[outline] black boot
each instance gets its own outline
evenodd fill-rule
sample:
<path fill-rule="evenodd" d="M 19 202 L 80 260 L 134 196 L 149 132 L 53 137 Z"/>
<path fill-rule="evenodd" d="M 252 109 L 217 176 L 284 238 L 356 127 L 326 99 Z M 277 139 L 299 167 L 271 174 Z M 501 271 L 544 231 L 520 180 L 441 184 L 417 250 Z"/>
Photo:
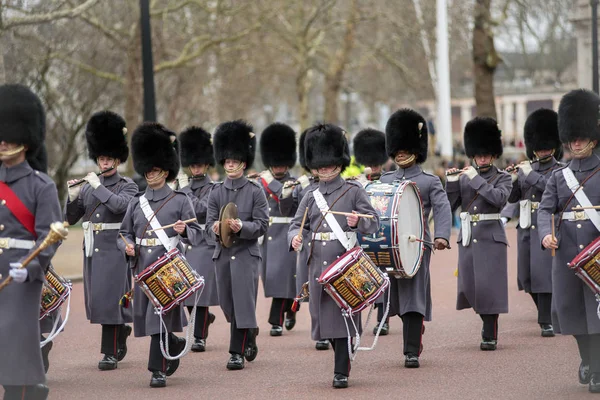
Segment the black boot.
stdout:
<path fill-rule="evenodd" d="M 594 393 L 600 393 L 600 373 L 592 373 L 591 376 L 589 383 L 589 392 Z"/>
<path fill-rule="evenodd" d="M 582 384 L 587 384 L 590 382 L 591 376 L 589 369 L 589 365 L 585 364 L 581 361 L 578 371 L 578 375 L 579 383 Z"/>
<path fill-rule="evenodd" d="M 405 367 L 408 368 L 419 368 L 420 366 L 419 358 L 417 355 L 413 354 L 407 354 L 405 357 Z"/>
<path fill-rule="evenodd" d="M 118 361 L 122 361 L 125 357 L 127 353 L 127 338 L 131 335 L 132 331 L 132 327 L 128 325 L 124 325 L 120 328 L 119 335 L 119 347 L 117 357 Z"/>
<path fill-rule="evenodd" d="M 152 376 L 150 384 L 150 387 L 157 388 L 167 387 L 166 386 L 166 375 L 164 372 L 158 371 L 154 371 L 153 373 L 152 371 Z"/>
<path fill-rule="evenodd" d="M 206 346 L 206 340 L 204 339 L 195 338 L 195 342 L 193 343 L 191 347 L 191 351 L 196 352 L 205 352 Z"/>
<path fill-rule="evenodd" d="M 103 370 L 104 371 L 117 369 L 117 366 L 118 362 L 117 358 L 111 355 L 104 355 L 103 359 L 99 362 L 98 367 L 99 370 Z"/>
<path fill-rule="evenodd" d="M 51 341 L 44 345 L 41 349 L 43 362 L 45 373 L 47 373 L 49 369 L 49 353 L 53 346 L 53 342 Z M 42 341 L 46 339 L 42 335 Z"/>
<path fill-rule="evenodd" d="M 286 331 L 287 330 L 291 330 L 295 327 L 296 321 L 296 312 L 292 311 L 288 311 L 286 315 L 285 324 Z"/>
<path fill-rule="evenodd" d="M 244 357 L 242 357 L 242 355 L 233 353 L 235 354 L 231 354 L 229 361 L 228 359 L 227 368 L 229 370 L 240 370 L 244 368 Z"/>
<path fill-rule="evenodd" d="M 550 324 L 540 324 L 541 330 L 541 336 L 544 337 L 554 337 L 555 335 L 553 328 L 554 327 Z"/>
<path fill-rule="evenodd" d="M 335 388 L 347 388 L 348 386 L 348 377 L 342 374 L 334 374 L 334 376 L 332 386 Z"/>
<path fill-rule="evenodd" d="M 282 336 L 283 329 L 282 326 L 278 325 L 272 325 L 270 332 L 270 336 Z"/>

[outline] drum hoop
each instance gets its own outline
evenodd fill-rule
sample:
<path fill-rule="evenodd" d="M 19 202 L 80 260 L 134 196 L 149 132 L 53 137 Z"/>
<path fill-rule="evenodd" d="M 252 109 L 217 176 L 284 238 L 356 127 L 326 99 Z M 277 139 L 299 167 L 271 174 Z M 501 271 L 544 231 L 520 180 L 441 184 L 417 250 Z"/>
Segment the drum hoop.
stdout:
<path fill-rule="evenodd" d="M 46 274 L 50 274 L 64 286 L 64 291 L 62 294 L 58 292 L 54 286 L 46 283 L 48 287 L 52 290 L 55 295 L 56 299 L 54 303 L 48 308 L 44 309 L 41 305 L 41 298 L 40 301 L 40 315 L 39 320 L 41 320 L 62 306 L 62 305 L 69 297 L 71 293 L 72 289 L 72 285 L 71 281 L 62 277 L 50 266 Z"/>
<path fill-rule="evenodd" d="M 399 203 L 404 193 L 404 189 L 408 186 L 411 186 L 415 191 L 419 206 L 421 210 L 421 223 L 419 235 L 420 239 L 424 237 L 425 229 L 425 219 L 422 200 L 419 189 L 415 182 L 408 180 L 400 183 L 400 184 L 396 192 L 399 196 L 394 196 L 393 211 L 396 216 L 396 221 L 398 218 Z M 402 266 L 398 270 L 401 274 L 403 278 L 412 278 L 418 273 L 423 259 L 425 246 L 422 244 L 418 246 L 419 250 L 418 256 L 415 262 L 411 267 L 411 272 L 409 273 L 402 263 L 400 258 L 401 256 L 399 251 L 393 251 L 394 256 L 394 260 L 398 262 L 395 266 Z M 391 224 L 392 232 L 392 239 L 393 237 L 392 245 L 398 246 L 399 242 L 399 233 L 396 228 L 395 224 Z"/>

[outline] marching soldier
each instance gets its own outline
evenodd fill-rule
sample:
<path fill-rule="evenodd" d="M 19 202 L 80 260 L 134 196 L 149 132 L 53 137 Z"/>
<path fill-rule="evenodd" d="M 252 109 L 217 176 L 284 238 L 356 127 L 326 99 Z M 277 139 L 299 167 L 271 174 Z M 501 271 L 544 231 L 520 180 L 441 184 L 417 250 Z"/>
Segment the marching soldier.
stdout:
<path fill-rule="evenodd" d="M 395 181 L 410 180 L 418 186 L 424 210 L 424 217 L 426 222 L 432 210 L 435 229 L 434 236 L 434 248 L 439 251 L 448 248 L 452 224 L 452 215 L 449 201 L 439 178 L 423 171 L 420 166 L 427 159 L 428 143 L 428 134 L 426 121 L 420 114 L 410 109 L 402 109 L 393 113 L 386 125 L 386 146 L 387 154 L 398 166 L 397 171 L 385 173 L 381 178 L 382 183 L 390 183 Z M 431 254 L 434 249 L 430 245 L 426 245 L 420 267 L 415 276 L 410 279 L 390 279 L 390 315 L 398 315 L 403 321 L 405 368 L 416 368 L 420 366 L 419 357 L 422 351 L 422 335 L 424 331 L 424 321 L 431 321 L 432 313 L 430 274 L 429 269 Z M 431 235 L 427 223 L 424 240 L 431 242 Z"/>
<path fill-rule="evenodd" d="M 312 172 L 306 165 L 304 147 L 305 139 L 308 129 L 301 133 L 298 144 L 299 165 L 308 173 L 299 177 L 297 181 L 298 184 L 284 188 L 280 197 L 280 209 L 283 215 L 295 215 L 297 209 L 302 198 L 309 192 L 317 188 L 319 180 L 317 171 Z M 308 246 L 302 246 L 296 255 L 296 293 L 302 293 L 304 285 L 308 283 L 308 250 L 310 247 L 310 242 Z M 318 350 L 327 350 L 331 347 L 328 339 L 316 340 L 315 347 Z M 303 239 L 306 241 L 311 241 L 306 231 Z"/>
<path fill-rule="evenodd" d="M 508 312 L 507 261 L 507 240 L 500 213 L 506 203 L 512 187 L 509 174 L 499 170 L 493 165 L 494 160 L 503 154 L 501 130 L 494 119 L 485 117 L 477 117 L 465 124 L 464 141 L 466 155 L 473 160 L 475 166 L 470 166 L 462 170 L 452 169 L 447 172 L 447 194 L 453 211 L 461 206 L 461 230 L 457 241 L 459 246 L 457 310 L 472 308 L 483 320 L 482 340 L 480 346 L 481 351 L 496 350 L 498 335 L 498 314 Z"/>
<path fill-rule="evenodd" d="M 554 332 L 551 317 L 552 285 L 552 272 L 550 266 L 552 262 L 550 252 L 544 252 L 540 246 L 539 227 L 537 220 L 538 208 L 548 179 L 554 170 L 562 166 L 557 160 L 562 159 L 562 148 L 558 133 L 558 116 L 555 111 L 547 109 L 540 109 L 533 112 L 527 119 L 524 129 L 524 136 L 527 156 L 532 161 L 523 161 L 511 173 L 513 187 L 508 202 L 517 204 L 519 212 L 519 223 L 517 228 L 518 268 L 518 288 L 530 294 L 538 310 L 538 323 L 541 328 L 541 337 L 554 337 Z"/>
<path fill-rule="evenodd" d="M 260 148 L 263 164 L 268 169 L 260 174 L 258 181 L 263 187 L 268 200 L 269 212 L 269 226 L 262 245 L 262 265 L 261 274 L 266 298 L 273 298 L 269 314 L 270 336 L 282 336 L 284 322 L 287 330 L 291 330 L 296 324 L 296 313 L 292 308 L 296 291 L 295 270 L 296 256 L 287 250 L 286 237 L 289 225 L 296 210 L 285 214 L 280 210 L 280 196 L 285 186 L 292 184 L 296 179 L 289 174 L 289 169 L 295 165 L 296 159 L 296 135 L 293 129 L 283 123 L 275 123 L 268 126 L 263 132 L 260 139 Z"/>
<path fill-rule="evenodd" d="M 568 166 L 555 169 L 549 177 L 538 211 L 539 237 L 544 248 L 556 250 L 556 256 L 552 258 L 552 322 L 555 332 L 565 335 L 573 335 L 577 342 L 581 359 L 579 370 L 579 383 L 589 385 L 589 392 L 600 393 L 600 320 L 597 316 L 597 303 L 594 292 L 566 266 L 586 247 L 598 237 L 600 229 L 600 219 L 596 210 L 588 209 L 574 212 L 572 208 L 578 205 L 584 206 L 597 205 L 600 201 L 600 157 L 593 151 L 600 139 L 599 117 L 600 99 L 595 93 L 582 89 L 568 92 L 560 102 L 558 113 L 558 128 L 560 141 L 569 148 L 572 158 Z M 552 233 L 551 214 L 556 214 L 556 236 Z"/>
<path fill-rule="evenodd" d="M 339 256 L 343 255 L 356 239 L 356 232 L 367 234 L 375 232 L 379 229 L 379 218 L 361 184 L 355 181 L 346 181 L 339 175 L 350 163 L 350 154 L 344 131 L 335 125 L 326 124 L 313 126 L 306 134 L 305 151 L 306 163 L 309 168 L 317 171 L 319 178 L 319 187 L 303 197 L 289 230 L 288 235 L 289 248 L 297 251 L 302 245 L 303 239 L 298 237 L 299 231 L 305 229 L 311 233 L 312 237 L 308 262 L 309 280 L 309 308 L 311 315 L 312 335 L 313 340 L 329 339 L 335 351 L 335 360 L 333 388 L 348 388 L 348 378 L 350 371 L 349 341 L 348 337 L 357 334 L 351 325 L 349 334 L 340 308 L 317 281 L 322 272 L 328 268 Z M 329 208 L 350 213 L 347 217 L 330 214 L 334 219 L 328 218 L 326 223 L 321 210 L 317 205 L 317 198 L 325 200 Z M 373 215 L 373 219 L 361 218 L 354 213 Z M 333 231 L 344 231 L 344 237 L 337 237 Z M 354 317 L 356 326 L 360 326 L 360 314 Z M 308 211 L 305 225 L 301 226 L 306 209 Z M 330 226 L 334 221 L 337 226 Z"/>
<path fill-rule="evenodd" d="M 208 174 L 209 168 L 215 165 L 213 150 L 210 134 L 200 127 L 191 127 L 181 133 L 179 137 L 181 160 L 182 167 L 187 169 L 191 176 L 189 180 L 185 173 L 181 173 L 178 179 L 180 189 L 187 194 L 194 206 L 198 223 L 204 225 L 206 221 L 208 196 L 213 186 L 213 182 Z M 215 243 L 204 227 L 198 247 L 187 243 L 186 256 L 187 260 L 200 276 L 204 277 L 205 283 L 203 291 L 199 299 L 196 310 L 194 333 L 195 341 L 190 350 L 197 352 L 204 352 L 206 348 L 206 340 L 208 336 L 209 326 L 215 321 L 215 315 L 209 312 L 209 306 L 219 306 L 214 266 L 211 261 L 214 251 Z M 191 314 L 194 304 L 194 296 L 190 296 L 184 302 Z"/>
<path fill-rule="evenodd" d="M 148 185 L 144 193 L 132 199 L 128 207 L 119 233 L 124 236 L 127 246 L 121 238 L 116 239 L 119 248 L 128 256 L 133 273 L 137 275 L 159 259 L 168 251 L 176 247 L 179 243 L 181 238 L 185 238 L 191 246 L 197 246 L 201 235 L 201 226 L 195 222 L 183 223 L 195 217 L 194 207 L 185 193 L 172 190 L 165 182 L 175 179 L 179 170 L 179 159 L 177 151 L 173 145 L 176 135 L 158 123 L 144 123 L 136 128 L 132 136 L 132 153 L 134 169 L 141 175 L 145 177 Z M 187 323 L 183 309 L 178 305 L 162 316 L 156 315 L 154 307 L 139 285 L 135 285 L 133 307 L 134 335 L 138 337 L 151 336 L 148 369 L 152 374 L 150 387 L 166 387 L 166 377 L 172 375 L 179 366 L 179 359 L 168 360 L 162 355 L 161 342 L 169 341 L 168 349 L 171 357 L 176 356 L 185 348 L 186 340 L 175 336 L 172 332 L 180 332 Z M 171 224 L 175 226 L 152 233 L 147 231 Z M 164 327 L 160 328 L 163 321 Z"/>
<path fill-rule="evenodd" d="M 386 153 L 385 140 L 385 134 L 380 131 L 372 129 L 364 129 L 356 134 L 353 140 L 353 149 L 355 157 L 357 163 L 365 166 L 365 174 L 358 179 L 365 187 L 370 182 L 379 180 L 382 175 L 383 166 L 388 158 Z M 377 310 L 377 324 L 373 330 L 373 334 L 376 334 L 379 326 L 384 315 L 388 293 L 386 292 L 374 303 Z M 389 331 L 389 315 L 381 328 L 380 335 L 388 335 Z"/>
<path fill-rule="evenodd" d="M 218 240 L 213 256 L 216 270 L 217 284 L 220 305 L 231 327 L 231 332 L 229 349 L 230 357 L 227 364 L 228 370 L 239 370 L 245 367 L 244 356 L 247 361 L 252 361 L 256 358 L 258 351 L 256 340 L 258 329 L 256 317 L 256 303 L 258 287 L 259 266 L 262 258 L 258 244 L 258 238 L 266 233 L 268 225 L 268 205 L 262 186 L 244 177 L 244 171 L 252 166 L 255 157 L 256 141 L 252 126 L 241 120 L 222 123 L 214 133 L 213 142 L 216 161 L 224 167 L 227 176 L 223 183 L 215 184 L 209 196 L 208 204 L 207 225 Z M 230 202 L 237 204 L 238 219 L 230 218 L 220 221 L 220 210 Z M 229 238 L 220 238 L 220 224 L 227 224 L 233 235 L 230 248 L 223 246 L 222 241 Z"/>
<path fill-rule="evenodd" d="M 32 249 L 39 246 L 49 233 L 51 223 L 62 219 L 61 209 L 55 184 L 47 175 L 39 171 L 40 167 L 34 164 L 40 152 L 44 152 L 45 128 L 45 113 L 39 98 L 23 85 L 0 85 L 0 197 L 0 217 L 2 221 L 0 239 L 2 250 L 0 254 L 0 273 L 4 279 L 11 277 L 13 281 L 0 292 L 0 384 L 5 388 L 4 400 L 42 400 L 47 398 L 48 392 L 40 347 L 40 300 L 45 273 L 56 250 L 56 245 L 50 245 L 23 269 L 20 263 Z"/>
<path fill-rule="evenodd" d="M 132 323 L 131 309 L 119 306 L 119 301 L 131 288 L 130 272 L 125 258 L 117 246 L 118 231 L 128 206 L 134 196 L 138 191 L 137 185 L 129 178 L 123 177 L 118 173 L 117 168 L 120 164 L 127 161 L 129 150 L 126 137 L 127 131 L 125 121 L 118 114 L 108 111 L 102 111 L 93 115 L 87 123 L 86 136 L 89 157 L 98 165 L 101 175 L 91 172 L 84 178 L 86 185 L 76 185 L 76 180 L 68 181 L 68 200 L 65 206 L 65 218 L 71 226 L 83 218 L 84 244 L 84 264 L 83 273 L 86 317 L 93 324 L 102 325 L 101 350 L 103 357 L 98 364 L 99 370 L 114 370 L 127 353 L 126 341 L 132 330 L 126 323 Z"/>

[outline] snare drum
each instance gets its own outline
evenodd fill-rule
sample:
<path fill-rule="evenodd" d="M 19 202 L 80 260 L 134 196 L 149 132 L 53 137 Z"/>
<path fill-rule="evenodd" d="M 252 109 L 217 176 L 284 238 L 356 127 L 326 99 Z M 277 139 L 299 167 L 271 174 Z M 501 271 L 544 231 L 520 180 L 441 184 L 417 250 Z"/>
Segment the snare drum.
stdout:
<path fill-rule="evenodd" d="M 45 280 L 42 287 L 40 315 L 39 320 L 41 320 L 58 308 L 67 300 L 70 295 L 72 286 L 71 282 L 59 276 L 51 265 L 50 265 L 45 275 Z"/>
<path fill-rule="evenodd" d="M 139 284 L 141 289 L 150 300 L 158 312 L 165 314 L 195 292 L 204 288 L 204 278 L 200 276 L 192 269 L 178 249 L 176 248 L 169 251 L 162 257 L 139 274 L 134 277 L 135 281 Z"/>
<path fill-rule="evenodd" d="M 345 253 L 325 270 L 321 275 L 317 281 L 324 286 L 324 290 L 329 294 L 342 310 L 352 315 L 361 311 L 366 308 L 376 300 L 389 286 L 389 279 L 386 274 L 381 271 L 365 253 L 360 247 L 355 247 Z"/>
<path fill-rule="evenodd" d="M 574 271 L 576 275 L 586 283 L 595 294 L 600 294 L 600 237 L 598 237 L 578 254 L 568 265 L 569 268 Z"/>
<path fill-rule="evenodd" d="M 420 240 L 424 240 L 425 230 L 425 223 L 423 206 L 418 187 L 411 181 L 397 181 L 390 183 L 372 182 L 365 189 L 370 197 L 372 205 L 380 216 L 380 230 L 372 235 L 358 235 L 358 242 L 367 254 L 380 268 L 396 278 L 411 278 L 417 273 L 420 266 L 424 251 L 423 242 L 408 239 L 412 236 Z"/>

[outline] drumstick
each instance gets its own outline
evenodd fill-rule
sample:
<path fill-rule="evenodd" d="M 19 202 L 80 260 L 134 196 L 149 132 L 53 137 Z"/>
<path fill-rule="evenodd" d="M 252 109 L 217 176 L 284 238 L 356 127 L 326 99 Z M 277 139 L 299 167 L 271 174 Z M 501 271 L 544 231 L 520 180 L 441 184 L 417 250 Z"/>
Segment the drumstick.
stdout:
<path fill-rule="evenodd" d="M 126 247 L 129 245 L 129 244 L 123 234 L 119 232 L 119 234 L 124 243 L 125 243 Z"/>
<path fill-rule="evenodd" d="M 163 230 L 174 226 L 178 223 L 175 223 L 160 227 L 159 228 L 147 231 L 147 233 L 150 233 L 159 230 Z M 193 218 L 183 221 L 182 222 L 186 224 L 188 223 L 197 221 L 197 218 Z"/>
<path fill-rule="evenodd" d="M 326 211 L 326 213 L 336 214 L 337 215 L 352 216 L 354 215 L 359 217 L 372 219 L 375 216 L 371 215 L 363 214 L 344 212 L 338 211 L 334 211 L 328 210 L 330 211 Z"/>
<path fill-rule="evenodd" d="M 302 240 L 303 228 L 306 221 L 308 210 L 308 206 L 305 210 L 303 217 L 302 222 L 300 226 L 300 229 L 297 235 L 297 239 L 301 241 Z M 300 247 L 297 251 L 299 252 Z"/>
<path fill-rule="evenodd" d="M 580 205 L 572 207 L 572 210 L 578 210 L 595 209 L 600 209 L 600 206 L 583 206 Z"/>
<path fill-rule="evenodd" d="M 425 244 L 427 244 L 432 246 L 436 245 L 433 242 L 422 240 L 418 238 L 414 235 L 409 235 L 408 238 L 409 241 L 412 242 L 421 242 Z"/>
<path fill-rule="evenodd" d="M 551 215 L 552 234 L 552 239 L 555 240 L 555 227 L 554 214 Z M 555 249 L 552 249 L 551 254 L 553 258 L 555 255 Z"/>

